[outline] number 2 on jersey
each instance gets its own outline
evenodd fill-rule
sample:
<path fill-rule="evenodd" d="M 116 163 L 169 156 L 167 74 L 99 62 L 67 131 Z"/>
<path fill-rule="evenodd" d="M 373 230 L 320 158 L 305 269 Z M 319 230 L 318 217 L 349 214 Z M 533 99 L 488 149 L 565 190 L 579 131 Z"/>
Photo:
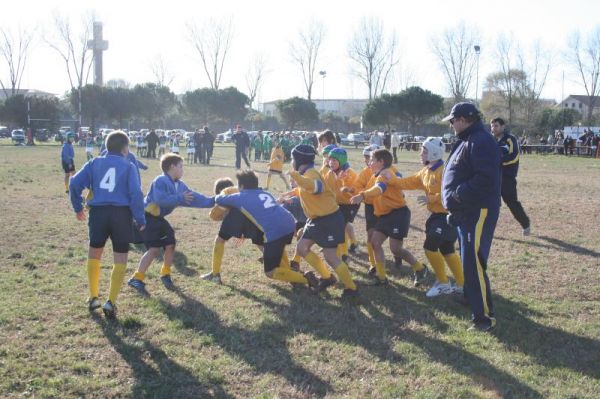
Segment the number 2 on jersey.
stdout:
<path fill-rule="evenodd" d="M 260 194 L 259 195 L 259 199 L 264 202 L 263 203 L 264 208 L 269 208 L 275 206 L 277 206 L 273 197 L 267 194 L 263 193 Z"/>
<path fill-rule="evenodd" d="M 112 193 L 114 190 L 116 183 L 116 171 L 114 167 L 110 167 L 107 171 L 104 176 L 101 180 L 99 186 L 100 188 L 105 189 Z"/>

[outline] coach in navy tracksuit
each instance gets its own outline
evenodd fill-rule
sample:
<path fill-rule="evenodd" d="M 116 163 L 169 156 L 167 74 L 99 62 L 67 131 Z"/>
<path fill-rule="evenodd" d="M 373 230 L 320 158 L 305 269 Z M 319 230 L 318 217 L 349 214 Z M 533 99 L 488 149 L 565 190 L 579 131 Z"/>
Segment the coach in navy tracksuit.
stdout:
<path fill-rule="evenodd" d="M 451 114 L 443 119 L 450 122 L 459 140 L 455 143 L 446 164 L 442 180 L 442 199 L 444 207 L 449 211 L 449 222 L 458 228 L 462 260 L 465 278 L 464 292 L 472 310 L 473 329 L 488 331 L 495 327 L 495 321 L 489 280 L 486 271 L 488 258 L 499 213 L 501 181 L 501 157 L 498 145 L 493 137 L 486 130 L 480 119 L 480 113 L 472 103 L 458 103 L 452 109 Z"/>
<path fill-rule="evenodd" d="M 519 167 L 519 158 L 520 150 L 517 138 L 508 131 L 502 118 L 493 118 L 490 123 L 491 132 L 497 140 L 502 154 L 502 174 L 501 197 L 523 229 L 523 235 L 530 235 L 530 221 L 519 200 L 517 194 L 517 181 L 516 179 Z"/>

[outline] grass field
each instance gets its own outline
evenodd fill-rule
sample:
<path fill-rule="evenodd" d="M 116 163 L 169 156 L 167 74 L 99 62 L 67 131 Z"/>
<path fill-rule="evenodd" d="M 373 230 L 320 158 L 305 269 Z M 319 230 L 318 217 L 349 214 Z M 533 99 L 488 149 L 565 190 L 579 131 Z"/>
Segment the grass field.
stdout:
<path fill-rule="evenodd" d="M 279 398 L 473 398 L 598 398 L 600 394 L 600 217 L 600 160 L 554 156 L 523 155 L 519 177 L 519 195 L 532 220 L 533 235 L 526 238 L 506 208 L 502 208 L 491 255 L 489 270 L 499 327 L 493 334 L 467 333 L 470 312 L 449 297 L 425 298 L 427 287 L 413 288 L 408 267 L 397 270 L 388 262 L 392 283 L 386 287 L 367 286 L 365 245 L 349 265 L 363 293 L 356 303 L 341 302 L 339 286 L 323 298 L 264 277 L 257 253 L 250 243 L 226 246 L 222 287 L 198 278 L 210 269 L 212 242 L 219 226 L 208 220 L 207 210 L 178 209 L 169 218 L 176 230 L 178 245 L 174 277 L 178 290 L 167 292 L 157 279 L 159 263 L 154 264 L 146 280 L 151 298 L 142 298 L 125 285 L 119 299 L 119 321 L 107 322 L 100 313 L 91 315 L 84 304 L 87 297 L 87 224 L 76 221 L 64 191 L 58 146 L 14 147 L 3 141 L 0 146 L 0 221 L 3 233 L 0 242 L 0 397 Z M 216 177 L 234 176 L 232 147 L 218 147 L 211 167 L 190 166 L 182 179 L 191 187 L 208 195 Z M 413 227 L 405 245 L 422 260 L 426 210 L 416 205 L 416 192 L 407 194 Z M 405 175 L 420 169 L 417 152 L 401 152 L 399 168 Z M 101 294 L 106 299 L 111 265 L 110 243 L 102 261 Z M 149 161 L 150 170 L 142 172 L 144 191 L 159 172 L 158 161 Z M 132 250 L 128 267 L 128 279 L 142 253 Z M 80 168 L 85 158 L 83 148 L 76 147 L 76 165 Z M 351 150 L 351 160 L 355 167 L 362 166 L 360 152 Z M 356 218 L 360 241 L 364 243 L 364 219 Z M 274 179 L 276 191 L 284 189 L 279 179 Z M 262 162 L 254 167 L 261 173 L 267 169 Z"/>

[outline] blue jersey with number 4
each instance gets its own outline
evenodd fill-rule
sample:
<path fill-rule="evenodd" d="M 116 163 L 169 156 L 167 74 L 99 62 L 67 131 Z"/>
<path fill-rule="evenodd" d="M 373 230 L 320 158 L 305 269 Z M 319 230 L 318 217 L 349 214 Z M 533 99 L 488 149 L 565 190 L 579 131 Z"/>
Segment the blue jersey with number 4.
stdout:
<path fill-rule="evenodd" d="M 70 199 L 75 212 L 80 212 L 83 208 L 82 191 L 87 188 L 93 191 L 93 197 L 88 203 L 89 207 L 98 206 L 129 206 L 137 225 L 145 225 L 145 219 L 143 207 L 143 194 L 140 186 L 137 168 L 122 155 L 110 152 L 88 161 L 70 180 Z"/>
<path fill-rule="evenodd" d="M 270 242 L 278 239 L 295 231 L 295 220 L 291 213 L 278 204 L 275 199 L 270 193 L 260 189 L 245 189 L 237 193 L 229 195 L 219 195 L 215 197 L 215 202 L 219 205 L 237 208 L 263 232 L 265 237 L 265 242 Z"/>

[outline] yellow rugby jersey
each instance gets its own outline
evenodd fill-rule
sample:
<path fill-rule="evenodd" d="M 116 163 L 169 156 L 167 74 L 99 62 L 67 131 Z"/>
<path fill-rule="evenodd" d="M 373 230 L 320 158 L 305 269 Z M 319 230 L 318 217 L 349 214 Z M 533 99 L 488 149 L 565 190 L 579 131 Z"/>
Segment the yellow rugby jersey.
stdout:
<path fill-rule="evenodd" d="M 372 170 L 368 167 L 364 167 L 358 175 L 355 184 L 355 192 L 352 194 L 355 195 L 368 188 L 369 188 L 368 184 L 373 174 Z M 372 198 L 365 198 L 364 201 L 365 204 L 373 204 Z"/>
<path fill-rule="evenodd" d="M 330 167 L 326 164 L 327 165 L 322 165 L 320 169 L 319 168 L 319 173 L 324 177 L 326 176 L 330 169 Z"/>
<path fill-rule="evenodd" d="M 302 174 L 296 171 L 290 172 L 290 175 L 298 185 L 299 191 L 299 196 L 304 212 L 309 219 L 313 219 L 331 214 L 337 211 L 339 208 L 333 192 L 325 182 L 321 174 L 315 168 L 310 168 Z"/>
<path fill-rule="evenodd" d="M 443 161 L 440 160 L 430 167 L 426 166 L 416 173 L 415 175 L 405 178 L 398 179 L 396 183 L 400 189 L 409 190 L 424 190 L 428 199 L 427 207 L 430 212 L 435 213 L 447 213 L 447 210 L 443 207 L 441 199 L 441 188 L 443 169 L 444 171 Z"/>
<path fill-rule="evenodd" d="M 358 191 L 356 184 L 357 179 L 358 175 L 353 169 L 349 168 L 341 172 L 338 176 L 333 170 L 329 170 L 326 176 L 326 181 L 334 192 L 336 197 L 337 204 L 350 204 L 350 199 L 354 194 L 347 192 L 341 192 L 342 187 L 348 187 L 353 188 L 357 193 Z"/>
<path fill-rule="evenodd" d="M 222 221 L 229 211 L 226 207 L 222 207 L 216 204 L 211 210 L 209 214 L 209 218 L 214 221 Z M 219 194 L 227 195 L 234 194 L 239 192 L 238 188 L 234 186 L 224 188 Z"/>
<path fill-rule="evenodd" d="M 270 163 L 268 165 L 270 170 L 281 172 L 283 170 L 284 154 L 282 148 L 280 148 L 274 147 L 271 153 Z"/>
<path fill-rule="evenodd" d="M 397 186 L 398 178 L 396 169 L 392 167 L 388 169 L 392 175 L 388 177 L 380 172 L 376 175 L 374 174 L 370 179 L 368 185 L 368 189 L 361 192 L 365 199 L 370 198 L 373 200 L 374 210 L 375 216 L 382 216 L 387 214 L 394 210 L 406 206 L 406 202 L 402 190 Z"/>

